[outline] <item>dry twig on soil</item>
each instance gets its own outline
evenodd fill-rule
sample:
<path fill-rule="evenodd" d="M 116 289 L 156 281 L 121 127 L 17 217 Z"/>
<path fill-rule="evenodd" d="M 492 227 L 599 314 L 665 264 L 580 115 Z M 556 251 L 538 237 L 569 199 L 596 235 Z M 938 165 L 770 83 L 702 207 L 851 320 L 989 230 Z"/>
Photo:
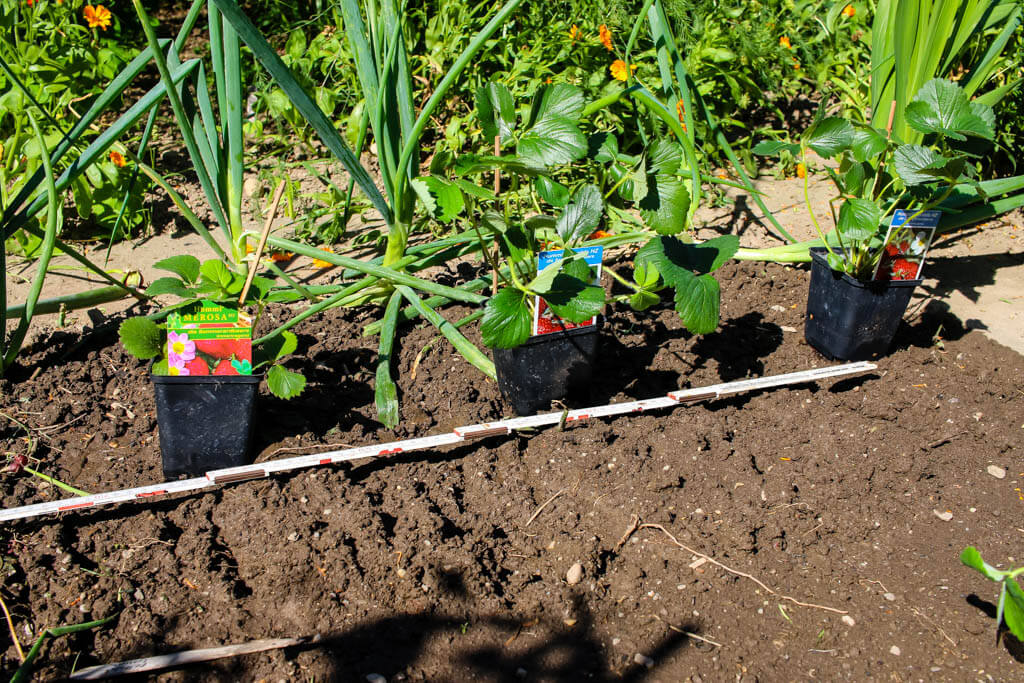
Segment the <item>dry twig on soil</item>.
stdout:
<path fill-rule="evenodd" d="M 735 575 L 749 579 L 769 593 L 799 606 L 815 608 L 839 614 L 848 614 L 848 611 L 812 603 L 807 603 L 797 600 L 791 596 L 783 595 L 772 589 L 754 576 L 731 568 L 716 560 L 681 543 L 669 532 L 663 526 L 658 524 L 645 523 L 640 525 L 638 529 L 650 528 L 659 530 L 667 536 L 673 544 L 693 554 L 703 558 L 726 571 Z"/>

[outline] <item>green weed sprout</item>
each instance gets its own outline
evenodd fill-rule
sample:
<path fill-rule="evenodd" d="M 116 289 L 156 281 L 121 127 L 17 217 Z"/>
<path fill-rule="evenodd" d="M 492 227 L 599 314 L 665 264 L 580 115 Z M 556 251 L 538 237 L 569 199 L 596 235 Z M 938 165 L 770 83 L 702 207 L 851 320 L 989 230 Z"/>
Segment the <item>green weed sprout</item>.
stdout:
<path fill-rule="evenodd" d="M 996 638 L 998 643 L 1000 625 L 1004 620 L 1011 633 L 1019 639 L 1024 641 L 1024 591 L 1017 582 L 1016 577 L 1024 573 L 1024 566 L 1004 571 L 995 568 L 985 562 L 976 548 L 969 545 L 961 554 L 960 559 L 963 564 L 978 571 L 987 578 L 1001 584 L 1001 588 L 997 606 L 996 625 Z"/>

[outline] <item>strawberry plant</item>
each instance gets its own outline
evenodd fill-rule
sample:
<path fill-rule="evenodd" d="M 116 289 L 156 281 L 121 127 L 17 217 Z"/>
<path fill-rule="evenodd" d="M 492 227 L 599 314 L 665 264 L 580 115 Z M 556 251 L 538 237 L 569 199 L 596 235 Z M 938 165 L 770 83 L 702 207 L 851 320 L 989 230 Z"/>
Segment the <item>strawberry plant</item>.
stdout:
<path fill-rule="evenodd" d="M 788 152 L 800 158 L 805 200 L 812 222 L 828 253 L 829 267 L 862 280 L 871 279 L 891 242 L 907 239 L 905 231 L 893 230 L 886 240 L 887 219 L 897 209 L 903 209 L 913 218 L 929 209 L 954 211 L 972 198 L 986 197 L 986 188 L 976 180 L 971 160 L 976 159 L 994 137 L 995 116 L 990 106 L 969 99 L 960 84 L 940 78 L 926 82 L 906 108 L 903 116 L 925 144 L 907 144 L 889 128 L 885 130 L 841 117 L 824 117 L 823 109 L 803 134 L 798 144 L 769 141 L 758 143 L 755 153 L 773 155 Z M 839 168 L 824 167 L 840 194 L 833 201 L 842 200 L 837 217 L 833 208 L 834 232 L 826 235 L 811 206 L 809 194 L 810 152 L 835 161 Z M 796 244 L 761 252 L 770 257 L 792 255 L 809 245 Z"/>
<path fill-rule="evenodd" d="M 974 546 L 968 546 L 961 554 L 960 559 L 963 564 L 977 571 L 990 580 L 999 583 L 1001 587 L 997 607 L 996 623 L 998 643 L 1000 625 L 1004 620 L 1011 633 L 1019 639 L 1024 641 L 1024 591 L 1017 581 L 1016 577 L 1024 574 L 1024 567 L 1007 570 L 998 570 L 987 563 L 983 560 L 979 551 Z"/>
<path fill-rule="evenodd" d="M 152 317 L 139 316 L 126 319 L 119 328 L 120 340 L 126 351 L 141 359 L 160 358 L 153 365 L 153 375 L 192 374 L 209 375 L 248 374 L 265 367 L 268 386 L 272 394 L 285 399 L 292 398 L 304 390 L 306 379 L 300 374 L 286 369 L 276 362 L 297 349 L 297 337 L 289 331 L 281 331 L 254 345 L 251 355 L 246 347 L 231 340 L 210 340 L 201 342 L 182 339 L 180 353 L 174 354 L 168 347 L 168 324 L 155 322 L 154 317 L 173 317 L 189 307 L 194 307 L 201 302 L 236 303 L 244 286 L 245 278 L 214 258 L 203 262 L 190 255 L 179 255 L 157 262 L 153 267 L 170 272 L 175 276 L 156 279 L 146 290 L 147 297 L 171 295 L 181 299 Z M 256 276 L 245 302 L 255 306 L 254 327 L 268 302 L 273 300 L 272 280 Z"/>
<path fill-rule="evenodd" d="M 691 213 L 691 196 L 684 179 L 687 172 L 681 145 L 659 137 L 638 155 L 621 154 L 615 136 L 603 131 L 586 136 L 579 127 L 586 105 L 581 89 L 564 83 L 540 88 L 530 101 L 517 108 L 510 91 L 501 83 L 490 83 L 477 91 L 477 114 L 485 135 L 512 153 L 497 155 L 465 155 L 456 162 L 454 180 L 437 173 L 417 178 L 413 183 L 423 202 L 440 221 L 451 221 L 465 210 L 486 254 L 490 242 L 499 246 L 488 258 L 500 285 L 486 304 L 481 327 L 484 343 L 492 348 L 515 348 L 530 336 L 535 297 L 540 297 L 557 316 L 575 324 L 589 319 L 601 311 L 607 301 L 625 301 L 638 311 L 658 303 L 660 290 L 672 289 L 678 313 L 688 330 L 700 334 L 712 332 L 718 325 L 720 289 L 711 273 L 731 257 L 739 244 L 735 236 L 724 236 L 698 245 L 685 241 Z M 592 237 L 602 237 L 605 244 L 645 241 L 636 255 L 632 281 L 608 270 L 630 293 L 608 299 L 603 288 L 592 283 L 592 270 L 575 250 Z M 603 187 L 585 180 L 572 189 L 552 178 L 557 169 L 588 162 L 597 166 Z M 466 181 L 465 177 L 494 169 L 509 175 L 509 189 L 500 196 Z M 613 213 L 620 223 L 637 223 L 640 231 L 615 235 L 598 232 L 606 213 Z M 543 248 L 564 249 L 563 257 L 538 271 L 536 253 Z"/>

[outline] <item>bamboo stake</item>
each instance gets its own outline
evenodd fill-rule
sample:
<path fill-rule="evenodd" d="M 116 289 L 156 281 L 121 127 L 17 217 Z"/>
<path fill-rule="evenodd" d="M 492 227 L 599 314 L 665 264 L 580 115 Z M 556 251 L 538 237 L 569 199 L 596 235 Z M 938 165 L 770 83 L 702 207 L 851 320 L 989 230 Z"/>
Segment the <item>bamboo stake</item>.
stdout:
<path fill-rule="evenodd" d="M 247 295 L 256 272 L 258 268 L 260 258 L 265 247 L 273 221 L 286 186 L 286 180 L 282 179 L 276 190 L 268 213 L 263 228 L 256 250 L 253 255 L 253 260 L 249 267 L 247 277 L 239 298 L 239 304 L 243 304 Z"/>

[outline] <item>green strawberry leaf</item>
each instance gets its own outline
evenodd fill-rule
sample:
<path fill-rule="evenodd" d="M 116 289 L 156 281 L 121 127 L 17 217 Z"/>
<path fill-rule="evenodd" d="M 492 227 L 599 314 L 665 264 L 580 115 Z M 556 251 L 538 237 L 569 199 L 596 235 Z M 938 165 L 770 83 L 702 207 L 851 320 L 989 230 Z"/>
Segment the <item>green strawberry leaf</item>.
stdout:
<path fill-rule="evenodd" d="M 564 83 L 559 83 L 542 88 L 534 99 L 531 107 L 530 118 L 531 125 L 547 117 L 554 116 L 563 117 L 573 122 L 578 122 L 583 112 L 586 104 L 582 90 L 576 86 Z"/>
<path fill-rule="evenodd" d="M 851 149 L 855 160 L 862 163 L 874 158 L 887 148 L 887 138 L 879 131 L 873 128 L 856 128 L 853 133 Z"/>
<path fill-rule="evenodd" d="M 296 372 L 290 371 L 279 365 L 275 365 L 271 367 L 266 376 L 269 389 L 276 397 L 284 399 L 290 399 L 302 393 L 306 385 L 306 380 L 304 376 Z"/>
<path fill-rule="evenodd" d="M 881 216 L 881 210 L 872 200 L 852 198 L 845 200 L 840 209 L 837 229 L 844 238 L 856 241 L 863 241 L 869 239 L 878 232 Z"/>
<path fill-rule="evenodd" d="M 181 279 L 170 277 L 162 277 L 154 281 L 146 288 L 145 293 L 147 296 L 154 297 L 169 294 L 185 299 L 189 298 L 193 295 L 185 286 Z"/>
<path fill-rule="evenodd" d="M 573 120 L 556 114 L 550 114 L 540 118 L 520 139 L 516 149 L 518 158 L 529 167 L 540 170 L 568 163 L 582 158 L 587 153 L 587 141 Z"/>
<path fill-rule="evenodd" d="M 559 317 L 570 322 L 581 323 L 600 313 L 605 303 L 605 292 L 602 287 L 589 284 L 585 281 L 567 274 L 563 272 L 556 276 L 550 292 L 543 297 L 553 312 Z"/>
<path fill-rule="evenodd" d="M 462 211 L 465 205 L 465 201 L 459 186 L 439 176 L 431 175 L 416 178 L 411 181 L 410 185 L 431 216 L 445 224 L 451 223 Z"/>
<path fill-rule="evenodd" d="M 690 195 L 683 181 L 675 175 L 664 174 L 648 175 L 647 184 L 647 192 L 638 204 L 644 222 L 658 233 L 664 235 L 674 235 L 687 229 L 687 216 L 691 201 Z"/>
<path fill-rule="evenodd" d="M 799 145 L 792 143 L 788 143 L 780 141 L 770 140 L 763 140 L 753 147 L 752 152 L 757 155 L 770 156 L 778 155 L 783 151 L 787 151 L 794 155 L 798 155 L 800 150 Z"/>
<path fill-rule="evenodd" d="M 661 300 L 658 294 L 644 290 L 632 294 L 629 299 L 629 304 L 632 309 L 636 311 L 643 311 L 657 304 Z"/>
<path fill-rule="evenodd" d="M 676 284 L 675 307 L 685 327 L 694 334 L 707 334 L 715 331 L 718 325 L 720 309 L 720 285 L 712 275 L 708 274 L 697 276 L 690 274 Z"/>
<path fill-rule="evenodd" d="M 555 229 L 563 244 L 568 246 L 576 244 L 584 239 L 596 229 L 600 221 L 603 211 L 603 203 L 600 190 L 595 185 L 587 184 L 578 189 L 574 195 L 571 203 L 567 206 L 559 217 L 555 225 Z"/>
<path fill-rule="evenodd" d="M 980 103 L 971 103 L 966 93 L 957 83 L 941 78 L 935 78 L 924 84 L 906 109 L 906 119 L 908 124 L 916 130 L 926 134 L 939 134 L 961 141 L 966 140 L 967 136 L 977 137 L 990 140 L 994 137 L 994 115 L 990 107 Z"/>
<path fill-rule="evenodd" d="M 551 288 L 555 278 L 562 269 L 563 259 L 560 259 L 548 265 L 527 285 L 527 289 L 542 295 L 547 293 Z"/>
<path fill-rule="evenodd" d="M 854 129 L 852 125 L 848 120 L 837 117 L 827 117 L 808 128 L 803 137 L 804 143 L 820 156 L 824 158 L 829 158 L 837 155 L 851 146 L 853 141 Z"/>
<path fill-rule="evenodd" d="M 196 257 L 189 255 L 178 255 L 156 262 L 153 267 L 159 269 L 168 271 L 174 273 L 187 283 L 193 284 L 197 281 L 200 271 L 200 262 Z"/>
<path fill-rule="evenodd" d="M 162 354 L 164 342 L 164 333 L 156 323 L 144 317 L 133 317 L 127 319 L 120 324 L 118 331 L 120 340 L 126 351 L 139 359 L 149 359 Z"/>
<path fill-rule="evenodd" d="M 544 175 L 538 175 L 534 181 L 534 187 L 538 194 L 543 200 L 552 205 L 558 207 L 563 207 L 569 202 L 569 192 L 568 188 L 561 184 Z"/>
<path fill-rule="evenodd" d="M 526 295 L 518 289 L 507 287 L 500 290 L 486 302 L 481 323 L 481 332 L 484 345 L 493 348 L 513 348 L 519 346 L 529 338 L 532 328 L 532 316 L 526 301 Z"/>
<path fill-rule="evenodd" d="M 643 164 L 627 164 L 616 162 L 609 165 L 608 172 L 617 186 L 616 193 L 626 201 L 637 202 L 643 199 L 648 194 L 648 174 Z"/>
<path fill-rule="evenodd" d="M 725 235 L 700 243 L 685 243 L 676 238 L 666 236 L 653 238 L 638 251 L 635 261 L 638 266 L 647 267 L 653 265 L 661 275 L 665 283 L 673 287 L 686 280 L 695 273 L 700 274 L 708 273 L 718 269 L 735 254 L 739 247 L 738 237 L 734 235 Z"/>
<path fill-rule="evenodd" d="M 674 174 L 681 168 L 683 161 L 683 150 L 680 144 L 659 138 L 655 140 L 650 152 L 649 173 L 658 175 L 663 174 Z"/>
<path fill-rule="evenodd" d="M 927 147 L 916 145 L 901 145 L 895 150 L 893 158 L 893 167 L 898 175 L 908 187 L 934 182 L 936 178 L 936 169 L 942 169 L 946 167 L 950 160 Z"/>
<path fill-rule="evenodd" d="M 619 152 L 617 140 L 614 136 L 606 132 L 599 132 L 590 135 L 588 138 L 588 152 L 586 156 L 602 163 L 617 161 Z"/>
<path fill-rule="evenodd" d="M 475 94 L 478 118 L 485 138 L 489 143 L 500 136 L 500 143 L 503 145 L 512 139 L 515 126 L 515 107 L 512 95 L 508 88 L 502 84 L 492 82 L 478 88 Z"/>

